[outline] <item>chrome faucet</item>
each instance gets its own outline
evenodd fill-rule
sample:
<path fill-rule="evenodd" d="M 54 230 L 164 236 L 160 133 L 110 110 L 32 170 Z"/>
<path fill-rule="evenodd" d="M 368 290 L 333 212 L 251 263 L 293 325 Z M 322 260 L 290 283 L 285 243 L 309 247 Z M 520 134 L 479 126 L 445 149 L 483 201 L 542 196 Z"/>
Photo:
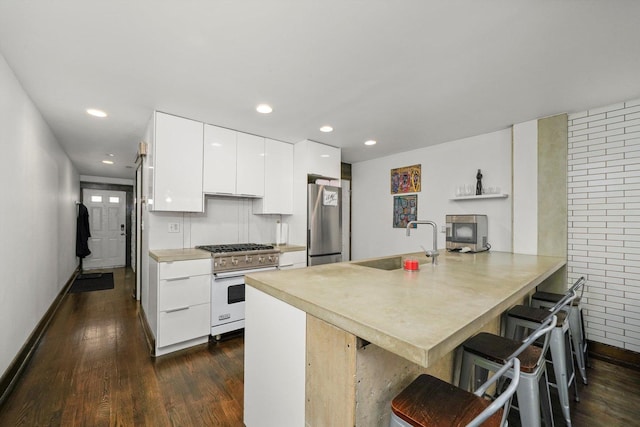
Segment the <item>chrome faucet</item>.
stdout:
<path fill-rule="evenodd" d="M 433 228 L 433 249 L 429 251 L 425 249 L 425 255 L 432 258 L 432 264 L 435 265 L 437 264 L 437 258 L 439 255 L 437 248 L 437 226 L 435 222 L 427 220 L 416 220 L 408 222 L 406 230 L 407 230 L 406 235 L 410 237 L 410 233 L 411 227 L 415 224 L 430 224 Z"/>

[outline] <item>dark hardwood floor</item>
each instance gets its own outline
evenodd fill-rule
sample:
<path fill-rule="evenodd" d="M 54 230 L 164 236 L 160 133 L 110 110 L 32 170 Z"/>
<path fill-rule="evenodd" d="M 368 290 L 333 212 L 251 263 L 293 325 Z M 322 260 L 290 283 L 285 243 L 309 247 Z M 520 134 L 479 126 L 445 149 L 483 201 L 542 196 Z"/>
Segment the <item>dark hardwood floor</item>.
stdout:
<path fill-rule="evenodd" d="M 138 314 L 139 306 L 131 296 L 134 284 L 134 276 L 131 270 L 114 269 L 115 289 L 102 291 L 68 294 L 50 325 L 24 374 L 0 410 L 0 426 L 134 426 L 242 426 L 243 390 L 243 363 L 244 347 L 242 335 L 153 359 L 150 355 Z"/>
<path fill-rule="evenodd" d="M 115 289 L 67 295 L 19 382 L 0 410 L 0 426 L 242 426 L 244 341 L 242 335 L 154 359 L 150 356 L 138 314 L 139 306 L 131 297 L 133 286 L 133 272 L 117 268 L 114 272 Z M 640 426 L 640 371 L 622 367 L 592 358 L 588 386 L 580 386 L 581 403 L 572 403 L 573 426 Z M 565 425 L 557 408 L 553 413 L 557 427 Z"/>

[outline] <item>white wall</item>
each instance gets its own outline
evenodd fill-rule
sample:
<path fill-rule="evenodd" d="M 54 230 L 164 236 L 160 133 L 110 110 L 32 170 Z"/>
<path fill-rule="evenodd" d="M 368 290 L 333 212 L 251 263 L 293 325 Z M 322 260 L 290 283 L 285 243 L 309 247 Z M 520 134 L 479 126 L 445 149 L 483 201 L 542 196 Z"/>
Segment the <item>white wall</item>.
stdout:
<path fill-rule="evenodd" d="M 568 219 L 568 274 L 571 282 L 584 275 L 587 280 L 584 302 L 587 339 L 640 353 L 640 99 L 573 114 L 569 116 L 568 188 L 569 192 Z"/>
<path fill-rule="evenodd" d="M 2 56 L 0 55 L 0 141 L 4 160 L 0 172 L 0 181 L 3 187 L 0 214 L 2 241 L 0 248 L 0 269 L 2 276 L 0 288 L 0 372 L 4 373 L 76 268 L 75 245 L 76 208 L 75 201 L 79 199 L 79 176 L 69 159 Z"/>
<path fill-rule="evenodd" d="M 538 120 L 533 120 L 524 123 L 513 125 L 513 196 L 512 200 L 513 206 L 513 252 L 518 253 L 536 255 L 538 250 Z"/>
<path fill-rule="evenodd" d="M 436 221 L 439 229 L 445 225 L 445 214 L 471 213 L 488 215 L 489 225 L 489 241 L 495 251 L 511 251 L 511 128 L 500 131 L 445 143 L 352 165 L 352 260 L 401 253 L 420 251 L 420 244 L 430 250 L 432 243 L 432 229 L 428 226 L 420 226 L 406 238 L 406 229 L 392 228 L 393 196 L 390 192 L 390 169 L 417 164 L 422 164 L 422 190 L 418 195 L 418 219 Z M 450 201 L 459 185 L 471 184 L 475 187 L 477 169 L 482 169 L 484 186 L 500 187 L 501 192 L 509 194 L 509 198 L 465 201 Z M 438 248 L 444 248 L 445 238 L 444 233 L 438 233 Z"/>

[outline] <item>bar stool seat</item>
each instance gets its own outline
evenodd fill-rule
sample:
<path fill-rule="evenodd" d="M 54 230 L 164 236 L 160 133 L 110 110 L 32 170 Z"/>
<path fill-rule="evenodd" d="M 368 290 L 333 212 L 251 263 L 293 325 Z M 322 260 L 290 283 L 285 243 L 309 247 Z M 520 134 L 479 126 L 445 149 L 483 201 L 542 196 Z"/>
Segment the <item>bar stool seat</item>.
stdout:
<path fill-rule="evenodd" d="M 536 291 L 532 297 L 532 299 L 536 299 L 542 301 L 549 302 L 555 304 L 559 302 L 564 296 L 564 294 L 553 293 L 541 291 Z M 577 297 L 574 301 L 575 305 L 579 305 L 581 301 L 581 297 Z"/>
<path fill-rule="evenodd" d="M 588 355 L 586 337 L 584 326 L 584 320 L 580 297 L 576 297 L 572 305 L 567 307 L 569 315 L 569 325 L 571 329 L 571 333 L 573 342 L 573 350 L 582 380 L 585 385 L 588 383 L 586 368 L 588 365 Z M 531 306 L 539 308 L 551 308 L 563 298 L 565 294 L 561 294 L 539 291 L 532 295 L 531 300 Z"/>
<path fill-rule="evenodd" d="M 392 400 L 391 407 L 394 414 L 411 426 L 420 427 L 460 427 L 465 426 L 481 412 L 489 406 L 491 402 L 432 376 L 422 374 Z M 482 426 L 500 427 L 503 412 L 501 408 L 486 421 Z"/>
<path fill-rule="evenodd" d="M 521 344 L 521 342 L 496 335 L 482 332 L 474 336 L 463 343 L 464 350 L 492 361 L 496 363 L 503 364 L 518 348 Z M 521 372 L 528 373 L 534 372 L 541 357 L 542 348 L 529 345 L 519 356 Z"/>
<path fill-rule="evenodd" d="M 505 427 L 508 423 L 507 417 L 511 403 L 512 397 L 519 385 L 520 375 L 520 360 L 513 355 L 499 370 L 473 393 L 467 392 L 437 378 L 425 374 L 421 375 L 392 400 L 391 405 L 390 427 L 477 427 L 481 426 L 498 427 Z M 489 389 L 502 381 L 509 372 L 512 379 L 506 388 L 500 388 L 501 393 L 494 393 L 494 399 L 491 401 L 484 398 Z"/>

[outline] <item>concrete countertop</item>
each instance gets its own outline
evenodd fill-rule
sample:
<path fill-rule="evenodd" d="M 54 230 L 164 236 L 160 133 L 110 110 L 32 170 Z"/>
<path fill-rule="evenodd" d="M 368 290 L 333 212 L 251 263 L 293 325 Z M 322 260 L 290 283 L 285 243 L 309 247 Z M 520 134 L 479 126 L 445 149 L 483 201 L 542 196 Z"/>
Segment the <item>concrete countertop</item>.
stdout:
<path fill-rule="evenodd" d="M 475 254 L 447 253 L 443 251 L 436 266 L 421 253 L 402 255 L 417 258 L 421 264 L 418 272 L 409 272 L 399 269 L 387 271 L 357 264 L 389 263 L 392 257 L 324 265 L 299 269 L 250 274 L 246 276 L 246 284 L 273 296 L 316 317 L 415 363 L 427 368 L 508 308 L 520 302 L 525 295 L 566 263 L 565 258 L 514 254 L 499 252 L 486 252 Z"/>
<path fill-rule="evenodd" d="M 211 253 L 204 250 L 192 248 L 188 248 L 184 249 L 163 249 L 149 250 L 149 256 L 158 262 L 167 262 L 200 259 L 211 259 Z"/>
<path fill-rule="evenodd" d="M 306 246 L 295 245 L 285 244 L 283 245 L 279 245 L 273 244 L 275 248 L 280 249 L 281 253 L 290 252 L 302 251 L 306 251 Z"/>

